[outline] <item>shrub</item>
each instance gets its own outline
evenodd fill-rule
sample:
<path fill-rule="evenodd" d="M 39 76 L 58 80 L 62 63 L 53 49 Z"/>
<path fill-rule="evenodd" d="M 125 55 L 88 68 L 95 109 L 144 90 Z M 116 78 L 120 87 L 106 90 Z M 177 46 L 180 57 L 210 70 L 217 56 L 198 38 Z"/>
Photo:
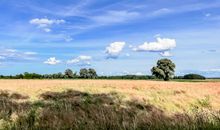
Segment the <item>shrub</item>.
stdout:
<path fill-rule="evenodd" d="M 183 78 L 186 79 L 199 79 L 203 80 L 207 79 L 203 76 L 198 74 L 187 74 L 186 76 L 185 74 Z"/>

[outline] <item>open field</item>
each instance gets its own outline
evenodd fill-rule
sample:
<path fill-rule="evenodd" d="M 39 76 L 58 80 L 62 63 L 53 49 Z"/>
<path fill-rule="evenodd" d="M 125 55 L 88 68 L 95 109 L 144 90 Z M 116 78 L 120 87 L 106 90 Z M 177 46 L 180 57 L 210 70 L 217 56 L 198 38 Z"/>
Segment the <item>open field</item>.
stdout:
<path fill-rule="evenodd" d="M 89 129 L 94 130 L 98 129 L 103 130 L 109 129 L 110 130 L 155 130 L 165 130 L 169 129 L 186 130 L 190 129 L 195 130 L 199 129 L 203 130 L 210 129 L 220 129 L 220 82 L 173 82 L 134 80 L 0 80 L 0 129 L 9 130 L 40 130 L 44 130 L 53 129 L 58 130 L 62 129 L 67 130 L 72 129 L 87 130 Z"/>
<path fill-rule="evenodd" d="M 28 96 L 31 98 L 28 100 L 37 100 L 42 93 L 49 91 L 60 92 L 65 90 L 70 89 L 82 92 L 87 92 L 93 94 L 104 93 L 108 93 L 115 92 L 119 94 L 123 100 L 137 100 L 143 102 L 152 104 L 170 112 L 180 111 L 184 111 L 190 109 L 193 104 L 197 104 L 200 100 L 208 100 L 212 109 L 220 109 L 220 82 L 171 82 L 155 81 L 133 80 L 0 80 L 0 90 L 6 90 L 10 92 L 15 92 L 23 94 Z"/>

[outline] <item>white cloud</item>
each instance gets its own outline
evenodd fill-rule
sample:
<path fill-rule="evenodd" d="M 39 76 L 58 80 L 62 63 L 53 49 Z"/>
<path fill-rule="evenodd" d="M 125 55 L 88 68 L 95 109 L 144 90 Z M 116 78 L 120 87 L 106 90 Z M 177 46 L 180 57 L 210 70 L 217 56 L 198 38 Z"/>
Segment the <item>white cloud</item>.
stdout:
<path fill-rule="evenodd" d="M 74 39 L 70 36 L 66 36 L 65 38 L 64 36 L 64 40 L 67 42 L 70 42 Z"/>
<path fill-rule="evenodd" d="M 45 61 L 44 62 L 45 64 L 54 65 L 55 65 L 61 62 L 62 61 L 58 60 L 54 57 L 51 57 Z"/>
<path fill-rule="evenodd" d="M 120 53 L 123 49 L 126 43 L 124 42 L 113 42 L 115 43 L 111 43 L 108 47 L 106 47 L 105 53 L 107 54 L 107 58 L 117 58 L 118 57 Z"/>
<path fill-rule="evenodd" d="M 35 54 L 35 55 L 38 53 L 34 52 L 25 52 L 14 49 L 10 49 L 0 48 L 0 59 L 7 61 L 12 61 L 27 60 L 32 60 L 34 59 L 33 55 Z"/>
<path fill-rule="evenodd" d="M 128 53 L 124 54 L 128 57 L 131 55 Z"/>
<path fill-rule="evenodd" d="M 43 29 L 45 32 L 51 32 L 51 29 L 47 28 Z"/>
<path fill-rule="evenodd" d="M 161 52 L 160 55 L 164 57 L 169 57 L 173 55 L 169 52 L 171 51 L 163 51 L 165 52 Z"/>
<path fill-rule="evenodd" d="M 153 51 L 158 52 L 170 50 L 176 47 L 176 43 L 175 39 L 163 38 L 157 38 L 157 41 L 155 42 L 146 42 L 143 44 L 138 46 L 138 47 L 132 49 L 135 51 Z"/>
<path fill-rule="evenodd" d="M 67 61 L 67 64 L 76 64 L 81 66 L 90 65 L 91 65 L 90 60 L 91 62 L 92 58 L 91 56 L 82 55 L 80 56 L 79 56 L 70 60 Z"/>
<path fill-rule="evenodd" d="M 38 53 L 34 52 L 24 52 L 24 54 L 29 55 L 36 55 Z"/>
<path fill-rule="evenodd" d="M 81 60 L 91 60 L 93 58 L 90 56 L 80 55 L 82 56 L 77 57 Z"/>
<path fill-rule="evenodd" d="M 161 34 L 155 34 L 154 37 L 156 38 L 161 37 Z"/>
<path fill-rule="evenodd" d="M 141 72 L 136 72 L 135 75 L 140 75 L 138 76 L 143 75 L 145 75 Z"/>
<path fill-rule="evenodd" d="M 103 25 L 108 24 L 114 23 L 127 22 L 127 21 L 135 18 L 139 16 L 139 13 L 137 12 L 131 12 L 124 10 L 120 11 L 109 11 L 105 14 L 97 16 L 92 17 L 93 20 Z"/>
<path fill-rule="evenodd" d="M 140 72 L 130 72 L 125 70 L 122 72 L 118 74 L 121 75 L 136 75 L 140 76 L 141 75 L 146 75 L 144 73 Z"/>
<path fill-rule="evenodd" d="M 127 47 L 132 48 L 133 48 L 133 45 L 130 45 Z"/>
<path fill-rule="evenodd" d="M 2 60 L 7 59 L 3 56 L 0 56 L 0 60 Z"/>
<path fill-rule="evenodd" d="M 12 53 L 17 52 L 17 50 L 13 49 L 5 49 L 6 52 L 11 52 Z"/>
<path fill-rule="evenodd" d="M 212 15 L 210 13 L 206 13 L 205 16 L 208 17 Z"/>
<path fill-rule="evenodd" d="M 65 20 L 59 19 L 61 20 L 57 19 L 59 20 L 55 19 L 52 19 L 42 18 L 37 18 L 30 20 L 29 23 L 35 25 L 37 25 L 38 28 L 42 28 L 43 31 L 47 32 L 51 32 L 51 30 L 52 29 L 48 28 L 55 24 L 61 24 L 65 23 Z"/>
<path fill-rule="evenodd" d="M 157 10 L 151 13 L 153 14 L 150 15 L 154 16 L 158 16 L 171 13 L 173 10 L 167 8 L 164 8 Z"/>
<path fill-rule="evenodd" d="M 216 68 L 212 69 L 205 70 L 203 71 L 210 72 L 220 72 L 220 68 Z"/>
<path fill-rule="evenodd" d="M 36 18 L 34 19 L 33 19 L 29 21 L 31 23 L 29 24 L 38 25 L 38 27 L 46 27 L 53 24 L 58 24 L 65 23 L 65 21 L 61 19 L 62 20 L 50 19 L 52 20 L 45 18 L 40 18 L 42 19 Z"/>

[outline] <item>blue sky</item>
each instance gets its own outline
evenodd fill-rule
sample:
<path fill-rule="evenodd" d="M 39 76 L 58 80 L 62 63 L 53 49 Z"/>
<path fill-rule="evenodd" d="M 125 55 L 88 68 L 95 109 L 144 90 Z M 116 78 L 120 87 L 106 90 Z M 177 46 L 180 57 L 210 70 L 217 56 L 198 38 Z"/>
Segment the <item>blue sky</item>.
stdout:
<path fill-rule="evenodd" d="M 77 72 L 81 68 L 87 67 L 95 68 L 100 75 L 131 74 L 150 74 L 150 70 L 157 60 L 163 58 L 171 58 L 176 65 L 176 75 L 182 75 L 188 73 L 199 73 L 211 77 L 220 76 L 220 0 L 186 0 L 182 1 L 176 0 L 102 0 L 97 1 L 93 0 L 0 0 L 0 74 L 14 74 L 26 72 L 47 73 L 63 72 L 66 68 L 70 68 Z"/>

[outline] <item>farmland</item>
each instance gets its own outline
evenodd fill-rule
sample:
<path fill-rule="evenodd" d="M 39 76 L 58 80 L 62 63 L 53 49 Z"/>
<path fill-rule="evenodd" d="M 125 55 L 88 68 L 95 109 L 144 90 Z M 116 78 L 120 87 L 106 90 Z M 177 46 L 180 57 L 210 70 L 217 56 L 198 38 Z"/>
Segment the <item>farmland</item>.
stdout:
<path fill-rule="evenodd" d="M 75 129 L 108 129 L 143 129 L 141 128 L 153 129 L 184 128 L 218 128 L 220 103 L 220 82 L 214 81 L 212 80 L 208 82 L 177 82 L 173 81 L 167 82 L 162 81 L 130 80 L 0 80 L 0 88 L 1 92 L 0 97 L 1 116 L 0 125 L 5 129 Z M 48 122 L 46 124 L 42 123 L 43 119 Z M 121 126 L 120 122 L 124 122 L 125 124 Z M 161 120 L 155 119 L 156 118 L 161 118 Z M 188 127 L 185 127 L 187 122 Z"/>
<path fill-rule="evenodd" d="M 171 82 L 155 81 L 133 80 L 0 80 L 0 90 L 5 90 L 11 92 L 16 92 L 31 97 L 27 100 L 35 101 L 33 100 L 38 100 L 40 94 L 49 91 L 57 92 L 61 92 L 69 89 L 92 94 L 104 93 L 108 93 L 115 92 L 119 94 L 123 100 L 136 100 L 147 103 L 153 104 L 168 111 L 172 112 L 179 111 L 183 111 L 191 108 L 190 106 L 205 98 L 209 98 L 210 104 L 213 109 L 217 109 L 220 108 L 220 82 L 185 82 L 187 81 L 181 82 Z"/>

